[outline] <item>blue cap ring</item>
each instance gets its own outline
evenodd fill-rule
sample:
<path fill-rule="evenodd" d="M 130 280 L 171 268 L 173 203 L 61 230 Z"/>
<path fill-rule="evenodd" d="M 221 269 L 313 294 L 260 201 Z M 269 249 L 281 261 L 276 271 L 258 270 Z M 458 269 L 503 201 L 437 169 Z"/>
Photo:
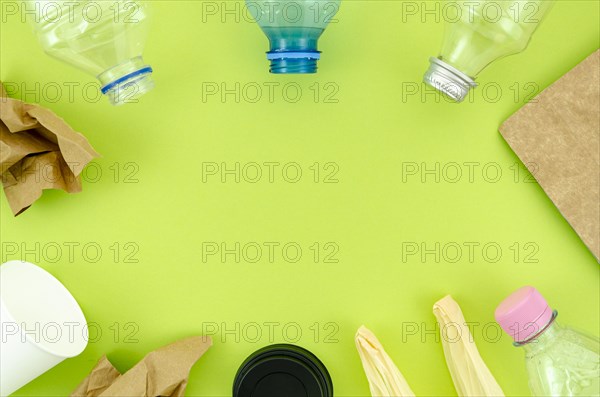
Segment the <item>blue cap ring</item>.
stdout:
<path fill-rule="evenodd" d="M 118 85 L 137 76 L 148 73 L 152 73 L 153 69 L 149 66 L 143 68 L 128 74 L 108 84 L 101 88 L 102 95 L 103 94 L 105 94 L 113 88 Z"/>
<path fill-rule="evenodd" d="M 296 51 L 280 51 L 276 52 L 267 52 L 267 60 L 286 59 L 307 59 L 305 58 L 319 60 L 321 55 L 319 51 L 300 52 Z"/>

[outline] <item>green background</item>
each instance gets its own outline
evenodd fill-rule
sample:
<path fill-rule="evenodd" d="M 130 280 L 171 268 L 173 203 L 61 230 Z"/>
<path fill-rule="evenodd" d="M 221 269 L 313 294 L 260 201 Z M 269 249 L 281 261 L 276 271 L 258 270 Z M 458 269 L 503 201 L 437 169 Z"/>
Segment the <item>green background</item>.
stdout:
<path fill-rule="evenodd" d="M 500 135 L 497 127 L 523 104 L 528 94 L 546 87 L 599 47 L 599 3 L 595 1 L 559 1 L 524 53 L 498 61 L 480 74 L 474 96 L 461 105 L 452 104 L 419 85 L 430 56 L 438 55 L 444 24 L 404 13 L 401 1 L 344 1 L 336 18 L 320 40 L 322 55 L 317 75 L 269 75 L 266 39 L 255 24 L 220 12 L 237 4 L 216 2 L 217 15 L 209 15 L 206 4 L 196 1 L 152 1 L 155 15 L 144 58 L 154 67 L 156 88 L 137 103 L 115 108 L 105 100 L 85 101 L 80 88 L 94 78 L 44 55 L 26 23 L 11 15 L 1 25 L 1 80 L 29 87 L 57 83 L 64 88 L 58 101 L 50 91 L 25 97 L 52 109 L 90 140 L 103 157 L 96 161 L 79 196 L 51 191 L 20 217 L 14 219 L 3 196 L 1 213 L 1 242 L 23 244 L 41 254 L 38 263 L 65 283 L 102 335 L 77 358 L 67 360 L 20 390 L 16 395 L 63 396 L 71 392 L 104 353 L 123 372 L 154 348 L 218 325 L 214 345 L 192 370 L 187 396 L 223 396 L 231 394 L 232 380 L 240 363 L 251 352 L 270 343 L 267 327 L 261 326 L 263 335 L 255 342 L 252 323 L 277 322 L 273 342 L 291 341 L 295 323 L 303 332 L 297 343 L 316 353 L 330 369 L 337 396 L 365 396 L 370 393 L 352 337 L 362 323 L 374 331 L 418 396 L 456 395 L 435 330 L 432 304 L 448 293 L 459 302 L 467 320 L 479 324 L 473 334 L 481 354 L 507 395 L 528 395 L 522 354 L 505 336 L 497 340 L 492 322 L 494 309 L 504 296 L 522 285 L 534 284 L 560 313 L 561 321 L 594 334 L 599 334 L 599 275 L 597 262 L 537 184 L 528 182 L 523 167 Z M 203 262 L 203 243 L 297 242 L 304 250 L 298 263 L 287 263 L 279 252 L 270 264 L 265 251 L 258 264 L 213 256 Z M 455 243 L 498 244 L 503 254 L 495 264 L 476 249 L 472 262 L 466 250 L 456 263 L 432 255 L 403 257 L 403 243 L 423 243 L 429 248 Z M 274 182 L 220 181 L 219 176 L 202 176 L 205 162 L 236 164 L 280 162 Z M 271 102 L 266 87 L 257 103 L 250 103 L 251 90 L 236 103 L 234 95 L 202 97 L 203 88 L 214 83 L 248 88 L 279 82 Z M 70 259 L 66 247 L 58 261 L 42 248 L 71 242 L 101 246 L 102 257 L 94 264 L 77 249 Z M 402 174 L 413 163 L 431 168 L 439 163 L 441 179 Z M 283 164 L 296 162 L 303 172 L 300 182 L 289 183 L 280 176 Z M 288 83 L 302 88 L 302 97 L 293 104 L 281 90 Z M 38 258 L 4 250 L 1 260 Z M 337 245 L 336 263 L 324 263 L 323 255 Z M 452 184 L 454 162 L 461 165 L 463 176 Z M 310 248 L 315 241 L 322 244 L 317 264 Z M 79 83 L 71 101 L 64 82 Z M 336 183 L 323 183 L 326 175 L 337 167 Z M 478 164 L 470 182 L 464 162 Z M 322 170 L 316 183 L 311 166 L 316 162 Z M 497 182 L 490 181 L 495 169 L 503 173 Z M 134 264 L 124 258 L 136 248 Z M 325 100 L 325 94 L 335 91 L 334 102 Z M 417 7 L 433 7 L 435 2 L 416 3 Z M 406 95 L 407 89 L 416 87 L 420 94 Z M 406 332 L 416 324 L 419 333 Z M 23 98 L 21 89 L 12 96 Z"/>

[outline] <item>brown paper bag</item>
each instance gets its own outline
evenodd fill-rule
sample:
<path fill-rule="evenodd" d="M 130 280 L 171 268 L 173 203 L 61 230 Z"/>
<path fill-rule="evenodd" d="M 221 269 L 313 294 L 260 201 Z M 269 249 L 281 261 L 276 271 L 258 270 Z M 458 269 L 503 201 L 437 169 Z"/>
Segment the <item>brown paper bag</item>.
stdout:
<path fill-rule="evenodd" d="M 600 260 L 600 142 L 600 49 L 591 55 L 514 114 L 500 126 L 500 133 L 529 170 L 552 201 L 598 260 Z"/>
<path fill-rule="evenodd" d="M 81 191 L 81 183 L 80 174 L 86 165 L 93 159 L 99 157 L 83 135 L 73 130 L 66 122 L 51 111 L 38 105 L 28 104 L 19 100 L 8 98 L 0 82 L 0 168 L 2 185 L 13 214 L 17 216 L 31 206 L 41 195 L 44 189 L 60 189 L 72 194 Z"/>
<path fill-rule="evenodd" d="M 93 397 L 98 396 L 110 386 L 117 378 L 121 376 L 120 372 L 110 363 L 106 356 L 103 356 L 92 370 L 90 374 L 85 378 L 71 395 L 72 396 Z"/>
<path fill-rule="evenodd" d="M 121 376 L 107 359 L 103 357 L 89 375 L 82 382 L 71 395 L 71 397 L 159 397 L 177 397 L 184 396 L 190 370 L 194 364 L 208 349 L 212 344 L 211 338 L 206 336 L 194 336 L 176 342 L 158 349 L 148 354 L 131 369 Z"/>

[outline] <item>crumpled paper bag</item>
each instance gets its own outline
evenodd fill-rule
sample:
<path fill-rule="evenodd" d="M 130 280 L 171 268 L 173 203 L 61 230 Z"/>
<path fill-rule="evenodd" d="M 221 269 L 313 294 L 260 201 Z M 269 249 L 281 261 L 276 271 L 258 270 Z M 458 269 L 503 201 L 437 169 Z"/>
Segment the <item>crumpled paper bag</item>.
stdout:
<path fill-rule="evenodd" d="M 391 396 L 400 397 L 413 397 L 415 396 L 405 379 L 386 352 L 381 344 L 373 333 L 364 326 L 361 326 L 357 332 L 355 338 L 355 343 L 363 365 L 364 370 L 368 380 L 372 397 L 387 397 Z"/>
<path fill-rule="evenodd" d="M 170 397 L 177 397 L 184 396 L 190 370 L 194 364 L 208 349 L 213 344 L 211 338 L 207 336 L 194 336 L 176 342 L 158 349 L 148 354 L 132 368 L 123 375 L 119 373 L 105 356 L 101 358 L 90 374 L 85 378 L 71 395 L 71 397 Z"/>
<path fill-rule="evenodd" d="M 44 189 L 60 189 L 70 193 L 80 192 L 82 188 L 80 174 L 88 163 L 99 156 L 83 135 L 73 130 L 66 122 L 51 111 L 38 105 L 24 103 L 19 100 L 8 98 L 0 81 L 0 168 L 2 185 L 13 214 L 17 216 L 31 206 L 42 194 Z"/>
<path fill-rule="evenodd" d="M 433 312 L 437 319 L 440 330 L 443 348 L 448 368 L 454 383 L 458 396 L 504 396 L 504 393 L 485 364 L 478 351 L 459 305 L 448 295 L 434 304 Z"/>
<path fill-rule="evenodd" d="M 120 372 L 110 363 L 106 356 L 103 356 L 89 374 L 71 395 L 72 396 L 79 396 L 92 397 L 101 395 L 115 380 L 121 376 Z"/>

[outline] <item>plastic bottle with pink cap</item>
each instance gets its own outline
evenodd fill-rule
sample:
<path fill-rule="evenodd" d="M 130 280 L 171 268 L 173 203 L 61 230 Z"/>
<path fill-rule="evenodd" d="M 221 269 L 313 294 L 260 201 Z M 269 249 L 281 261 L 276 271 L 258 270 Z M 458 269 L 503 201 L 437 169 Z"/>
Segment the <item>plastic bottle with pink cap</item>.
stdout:
<path fill-rule="evenodd" d="M 526 367 L 528 372 L 530 389 L 534 396 L 600 396 L 600 339 L 593 337 L 560 325 L 557 321 L 558 312 L 551 309 L 544 298 L 534 287 L 526 286 L 514 292 L 499 304 L 495 312 L 496 322 L 514 339 L 514 345 L 523 349 L 526 357 Z"/>

